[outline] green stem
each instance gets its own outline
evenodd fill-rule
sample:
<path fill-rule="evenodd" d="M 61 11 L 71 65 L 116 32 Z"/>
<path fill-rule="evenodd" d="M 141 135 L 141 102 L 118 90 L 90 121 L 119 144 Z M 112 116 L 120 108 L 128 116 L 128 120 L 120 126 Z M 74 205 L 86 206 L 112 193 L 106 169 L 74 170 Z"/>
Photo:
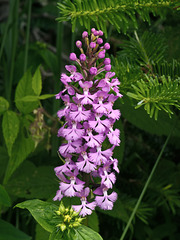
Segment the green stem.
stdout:
<path fill-rule="evenodd" d="M 150 182 L 155 171 L 158 164 L 165 149 L 171 135 L 172 131 L 171 131 L 165 142 L 157 159 L 149 176 L 142 191 L 138 200 L 134 208 L 132 213 L 126 226 L 120 239 L 121 240 L 123 240 L 128 230 L 133 219 L 140 204 L 145 193 Z"/>
<path fill-rule="evenodd" d="M 76 34 L 75 31 L 73 32 L 72 33 L 71 46 L 71 52 L 74 52 L 74 46 Z"/>
<path fill-rule="evenodd" d="M 28 17 L 27 24 L 26 39 L 25 51 L 24 66 L 24 73 L 25 73 L 27 69 L 28 59 L 28 53 L 29 43 L 30 27 L 31 18 L 31 14 L 32 0 L 28 0 Z"/>
<path fill-rule="evenodd" d="M 0 50 L 0 61 L 1 59 L 1 58 L 3 51 L 6 40 L 7 35 L 10 24 L 10 17 L 9 15 L 7 23 L 5 25 L 4 33 L 2 35 L 2 42 Z"/>
<path fill-rule="evenodd" d="M 149 60 L 148 56 L 144 47 L 138 36 L 136 31 L 134 31 L 135 37 L 138 43 L 142 53 L 143 56 L 144 54 L 144 58 L 146 65 L 147 66 L 151 66 L 151 64 Z"/>
<path fill-rule="evenodd" d="M 7 81 L 8 87 L 6 84 L 7 91 L 6 95 L 7 99 L 11 105 L 11 95 L 13 80 L 14 71 L 15 59 L 17 43 L 18 35 L 18 14 L 19 4 L 19 0 L 15 0 L 17 1 L 14 1 L 14 5 L 11 5 L 11 9 L 10 14 L 12 14 L 13 18 L 12 19 L 11 18 L 13 27 L 12 30 L 12 35 L 11 33 L 10 37 L 13 37 L 11 41 L 12 47 L 12 49 L 10 59 L 10 68 L 9 81 Z"/>
<path fill-rule="evenodd" d="M 63 42 L 63 24 L 61 23 L 57 23 L 57 39 L 56 43 L 57 53 L 57 59 L 58 65 L 57 74 L 60 75 L 61 69 L 62 56 Z M 57 156 L 57 151 L 59 144 L 58 139 L 56 135 L 52 135 L 52 144 L 51 155 L 53 156 Z M 57 92 L 60 90 L 60 86 L 59 82 L 57 78 L 57 76 L 54 72 L 54 91 Z M 58 102 L 55 98 L 53 101 L 53 113 L 56 113 L 59 107 L 59 100 Z"/>

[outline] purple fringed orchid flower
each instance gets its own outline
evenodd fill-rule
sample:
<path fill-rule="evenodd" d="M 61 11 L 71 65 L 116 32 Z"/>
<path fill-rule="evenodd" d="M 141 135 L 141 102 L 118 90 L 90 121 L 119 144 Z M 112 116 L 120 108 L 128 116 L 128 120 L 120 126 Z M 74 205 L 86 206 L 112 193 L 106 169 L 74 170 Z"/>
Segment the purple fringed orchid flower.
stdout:
<path fill-rule="evenodd" d="M 75 53 L 70 53 L 70 60 L 76 62 L 79 66 L 80 72 L 75 65 L 66 65 L 65 67 L 69 74 L 62 73 L 60 80 L 64 85 L 64 89 L 56 95 L 56 99 L 63 99 L 65 107 L 58 111 L 57 115 L 60 120 L 63 116 L 66 123 L 58 130 L 58 136 L 66 139 L 59 148 L 59 152 L 65 159 L 64 165 L 55 168 L 55 172 L 60 181 L 59 189 L 53 199 L 61 201 L 62 197 L 80 197 L 81 204 L 72 206 L 74 210 L 82 216 L 90 215 L 95 208 L 97 206 L 105 210 L 111 210 L 118 194 L 112 191 L 113 185 L 116 180 L 115 172 L 119 173 L 118 164 L 118 160 L 113 158 L 113 149 L 120 144 L 120 130 L 113 128 L 114 122 L 120 118 L 120 111 L 113 108 L 113 104 L 118 98 L 123 96 L 119 92 L 120 81 L 115 77 L 115 72 L 111 72 L 111 60 L 105 57 L 106 50 L 110 49 L 110 44 L 105 42 L 104 46 L 99 46 L 104 42 L 100 37 L 104 33 L 100 30 L 98 31 L 93 28 L 89 37 L 87 31 L 83 32 L 82 37 L 85 43 L 86 51 L 84 51 L 82 42 L 78 40 L 76 44 L 81 53 L 78 59 Z M 109 140 L 109 148 L 105 150 L 103 142 Z M 106 71 L 104 78 L 100 79 L 99 74 Z"/>

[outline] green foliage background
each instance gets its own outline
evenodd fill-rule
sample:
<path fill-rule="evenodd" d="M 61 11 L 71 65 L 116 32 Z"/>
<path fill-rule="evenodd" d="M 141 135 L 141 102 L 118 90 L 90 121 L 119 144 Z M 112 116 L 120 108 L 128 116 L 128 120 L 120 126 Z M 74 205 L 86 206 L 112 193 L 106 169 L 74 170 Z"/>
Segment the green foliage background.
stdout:
<path fill-rule="evenodd" d="M 18 240 L 23 239 L 44 240 L 49 239 L 49 234 L 37 223 L 27 211 L 12 207 L 25 200 L 38 199 L 51 202 L 58 188 L 58 182 L 52 169 L 62 163 L 58 156 L 57 151 L 61 141 L 56 135 L 59 127 L 64 123 L 58 121 L 56 117 L 57 110 L 63 107 L 61 102 L 55 100 L 54 96 L 63 87 L 59 81 L 60 75 L 64 70 L 65 64 L 70 64 L 68 57 L 70 52 L 74 51 L 79 54 L 75 47 L 75 41 L 81 38 L 81 33 L 94 27 L 105 32 L 105 39 L 110 42 L 111 46 L 109 53 L 112 63 L 113 69 L 121 83 L 119 88 L 124 97 L 117 102 L 115 107 L 121 109 L 121 120 L 116 123 L 116 127 L 121 130 L 121 146 L 116 148 L 114 155 L 119 160 L 120 173 L 117 177 L 115 188 L 119 196 L 112 211 L 98 211 L 88 218 L 88 226 L 101 234 L 104 240 L 116 240 L 120 238 L 150 173 L 167 136 L 171 133 L 171 137 L 143 198 L 136 212 L 125 239 L 142 240 L 180 240 L 180 199 L 179 195 L 180 179 L 180 82 L 180 2 L 167 0 L 79 0 L 68 0 L 60 1 L 50 0 L 0 1 L 0 121 L 0 236 L 0 240 Z M 65 199 L 65 204 L 70 204 L 69 199 Z"/>

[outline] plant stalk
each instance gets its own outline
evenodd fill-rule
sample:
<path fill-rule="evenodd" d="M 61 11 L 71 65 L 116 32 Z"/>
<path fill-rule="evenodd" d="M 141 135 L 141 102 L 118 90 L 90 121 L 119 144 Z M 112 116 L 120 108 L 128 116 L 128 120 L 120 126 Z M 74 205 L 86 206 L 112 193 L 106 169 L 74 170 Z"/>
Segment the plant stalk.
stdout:
<path fill-rule="evenodd" d="M 145 193 L 150 182 L 155 171 L 158 164 L 165 149 L 170 138 L 172 131 L 171 131 L 166 140 L 156 161 L 150 174 L 145 184 L 143 189 L 137 202 L 130 217 L 128 222 L 126 226 L 120 239 L 121 240 L 123 240 L 128 230 L 133 219 L 140 204 Z"/>
<path fill-rule="evenodd" d="M 25 73 L 27 69 L 28 59 L 28 55 L 29 43 L 30 27 L 31 18 L 31 14 L 32 0 L 28 0 L 28 15 L 27 24 L 26 37 L 25 50 L 24 65 L 24 73 Z"/>

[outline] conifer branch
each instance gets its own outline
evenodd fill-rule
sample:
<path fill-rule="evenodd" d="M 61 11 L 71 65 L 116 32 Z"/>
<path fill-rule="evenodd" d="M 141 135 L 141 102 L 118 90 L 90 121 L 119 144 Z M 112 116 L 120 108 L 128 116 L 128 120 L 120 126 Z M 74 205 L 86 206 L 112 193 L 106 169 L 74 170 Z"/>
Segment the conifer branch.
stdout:
<path fill-rule="evenodd" d="M 134 92 L 128 92 L 127 95 L 132 98 L 133 98 L 139 101 L 138 102 L 136 106 L 136 108 L 138 108 L 144 105 L 144 108 L 150 116 L 150 117 L 154 117 L 157 121 L 158 116 L 158 112 L 159 110 L 163 110 L 168 113 L 170 117 L 173 113 L 172 108 L 171 110 L 170 106 L 173 106 L 179 109 L 180 109 L 180 78 L 175 79 L 177 80 L 172 81 L 170 77 L 166 78 L 167 77 L 163 76 L 159 79 L 156 77 L 154 78 L 147 75 L 145 75 L 146 79 L 146 81 L 142 80 L 141 81 L 137 81 L 137 85 L 132 85 Z"/>
<path fill-rule="evenodd" d="M 123 0 L 90 0 L 92 1 L 86 0 L 76 0 L 72 1 L 70 0 L 66 0 L 62 3 L 58 3 L 58 7 L 60 10 L 60 17 L 56 19 L 61 22 L 64 21 L 71 21 L 72 25 L 72 29 L 74 32 L 76 25 L 77 21 L 83 26 L 90 30 L 91 22 L 93 22 L 93 28 L 95 26 L 105 32 L 106 37 L 107 35 L 107 22 L 114 26 L 119 33 L 121 31 L 126 32 L 129 27 L 129 23 L 131 20 L 135 28 L 137 28 L 137 24 L 136 15 L 138 12 L 143 21 L 148 21 L 150 24 L 150 19 L 149 14 L 153 12 L 153 15 L 158 15 L 162 16 L 163 14 L 162 8 L 173 8 L 175 3 L 169 0 L 127 0 L 129 1 Z"/>

